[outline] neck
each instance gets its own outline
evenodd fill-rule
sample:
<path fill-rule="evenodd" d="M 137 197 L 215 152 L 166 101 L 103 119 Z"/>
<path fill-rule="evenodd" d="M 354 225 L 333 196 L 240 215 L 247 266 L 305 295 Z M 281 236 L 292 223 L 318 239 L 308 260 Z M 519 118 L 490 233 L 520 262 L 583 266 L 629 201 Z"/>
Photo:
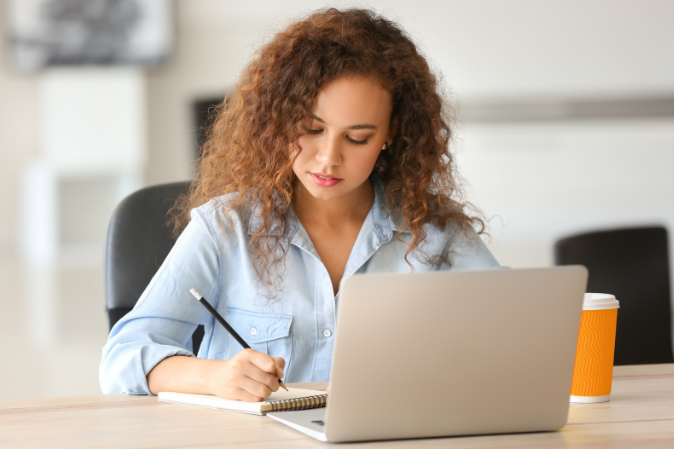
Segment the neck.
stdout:
<path fill-rule="evenodd" d="M 304 225 L 309 223 L 323 227 L 338 228 L 347 223 L 357 223 L 362 224 L 370 210 L 374 201 L 374 188 L 368 179 L 359 187 L 345 196 L 331 200 L 324 200 L 313 197 L 300 182 L 296 183 L 292 201 L 294 212 Z"/>

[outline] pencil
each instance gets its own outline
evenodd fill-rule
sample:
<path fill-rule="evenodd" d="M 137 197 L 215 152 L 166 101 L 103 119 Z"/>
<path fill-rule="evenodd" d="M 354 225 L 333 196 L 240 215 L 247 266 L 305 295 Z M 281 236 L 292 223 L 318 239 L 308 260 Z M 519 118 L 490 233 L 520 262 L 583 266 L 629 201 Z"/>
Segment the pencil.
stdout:
<path fill-rule="evenodd" d="M 243 348 L 250 349 L 250 347 L 238 334 L 224 319 L 196 289 L 192 288 L 191 287 L 190 291 L 195 298 L 211 313 L 214 317 L 237 341 Z M 279 377 L 278 381 L 280 386 L 287 391 L 289 391 L 283 382 Z"/>

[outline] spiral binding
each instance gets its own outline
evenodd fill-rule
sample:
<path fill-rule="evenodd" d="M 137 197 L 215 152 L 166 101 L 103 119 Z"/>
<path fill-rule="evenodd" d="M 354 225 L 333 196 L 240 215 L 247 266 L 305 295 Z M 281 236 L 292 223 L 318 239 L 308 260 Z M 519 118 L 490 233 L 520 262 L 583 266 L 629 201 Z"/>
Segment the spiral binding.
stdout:
<path fill-rule="evenodd" d="M 322 395 L 318 395 L 299 398 L 275 401 L 271 401 L 264 405 L 272 406 L 269 411 L 275 412 L 280 411 L 303 410 L 323 407 L 326 406 L 328 395 L 323 393 Z"/>

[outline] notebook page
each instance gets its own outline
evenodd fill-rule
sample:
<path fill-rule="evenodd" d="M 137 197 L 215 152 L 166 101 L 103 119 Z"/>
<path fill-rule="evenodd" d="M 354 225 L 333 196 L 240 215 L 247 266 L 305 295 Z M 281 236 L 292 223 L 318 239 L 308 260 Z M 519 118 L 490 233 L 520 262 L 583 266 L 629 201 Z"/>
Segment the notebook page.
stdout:
<path fill-rule="evenodd" d="M 158 396 L 159 401 L 169 403 L 197 406 L 222 410 L 233 411 L 254 414 L 261 414 L 261 405 L 266 402 L 279 400 L 292 399 L 325 394 L 325 391 L 321 391 L 295 388 L 289 388 L 288 392 L 282 389 L 280 389 L 262 402 L 248 402 L 224 399 L 213 395 L 192 394 L 171 392 L 160 392 Z"/>

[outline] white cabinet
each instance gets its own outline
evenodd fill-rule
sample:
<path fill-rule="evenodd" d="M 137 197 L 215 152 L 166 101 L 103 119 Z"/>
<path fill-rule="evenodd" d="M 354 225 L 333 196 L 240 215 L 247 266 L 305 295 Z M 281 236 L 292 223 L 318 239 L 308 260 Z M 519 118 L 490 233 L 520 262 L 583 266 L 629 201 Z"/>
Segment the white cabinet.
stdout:
<path fill-rule="evenodd" d="M 63 256 L 101 257 L 108 221 L 115 206 L 123 197 L 142 186 L 142 177 L 146 156 L 146 104 L 145 77 L 141 68 L 70 68 L 48 70 L 41 76 L 39 102 L 37 106 L 40 134 L 40 156 L 30 164 L 24 172 L 22 191 L 22 242 L 23 254 L 30 262 L 43 264 L 52 262 Z"/>

